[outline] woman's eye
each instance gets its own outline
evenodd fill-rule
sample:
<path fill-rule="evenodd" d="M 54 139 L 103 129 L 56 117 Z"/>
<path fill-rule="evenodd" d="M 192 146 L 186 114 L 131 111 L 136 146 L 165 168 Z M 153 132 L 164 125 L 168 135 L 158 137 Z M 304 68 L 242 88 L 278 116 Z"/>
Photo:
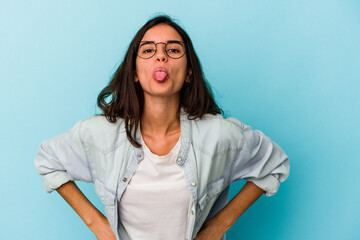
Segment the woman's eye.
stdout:
<path fill-rule="evenodd" d="M 167 51 L 174 53 L 176 53 L 180 51 L 177 49 L 170 49 Z"/>
<path fill-rule="evenodd" d="M 151 49 L 146 49 L 142 52 L 145 53 L 151 53 L 155 50 Z"/>

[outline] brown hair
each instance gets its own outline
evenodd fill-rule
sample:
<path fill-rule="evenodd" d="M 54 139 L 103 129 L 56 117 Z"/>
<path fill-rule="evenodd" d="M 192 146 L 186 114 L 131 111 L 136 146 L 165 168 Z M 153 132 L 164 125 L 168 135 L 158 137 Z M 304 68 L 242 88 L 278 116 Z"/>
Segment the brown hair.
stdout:
<path fill-rule="evenodd" d="M 97 99 L 98 106 L 103 111 L 102 115 L 106 117 L 109 122 L 114 123 L 117 117 L 123 118 L 125 123 L 125 127 L 128 140 L 136 147 L 142 146 L 135 140 L 135 136 L 143 110 L 144 102 L 144 98 L 143 91 L 140 85 L 135 83 L 136 59 L 136 50 L 145 33 L 152 27 L 159 24 L 166 24 L 174 28 L 180 35 L 185 43 L 188 68 L 192 70 L 190 77 L 190 83 L 185 83 L 180 92 L 180 102 L 179 107 L 184 109 L 187 114 L 189 119 L 201 118 L 205 114 L 222 114 L 223 112 L 215 102 L 213 96 L 211 89 L 204 77 L 201 65 L 193 47 L 191 40 L 185 31 L 169 17 L 165 15 L 161 15 L 149 20 L 137 33 L 131 42 L 123 61 L 117 69 L 108 85 L 100 93 Z"/>

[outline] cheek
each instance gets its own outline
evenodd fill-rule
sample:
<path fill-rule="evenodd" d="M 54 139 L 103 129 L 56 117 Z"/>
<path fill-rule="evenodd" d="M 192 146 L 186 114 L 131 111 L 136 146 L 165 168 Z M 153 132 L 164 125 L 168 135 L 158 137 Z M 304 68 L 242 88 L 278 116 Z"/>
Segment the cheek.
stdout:
<path fill-rule="evenodd" d="M 139 79 L 143 79 L 147 74 L 148 70 L 147 72 L 147 68 L 145 63 L 139 60 L 137 60 L 136 63 L 136 74 Z"/>
<path fill-rule="evenodd" d="M 183 61 L 179 64 L 177 65 L 176 69 L 176 73 L 177 77 L 181 77 L 182 78 L 186 77 L 187 73 L 187 61 L 185 61 L 187 60 Z"/>

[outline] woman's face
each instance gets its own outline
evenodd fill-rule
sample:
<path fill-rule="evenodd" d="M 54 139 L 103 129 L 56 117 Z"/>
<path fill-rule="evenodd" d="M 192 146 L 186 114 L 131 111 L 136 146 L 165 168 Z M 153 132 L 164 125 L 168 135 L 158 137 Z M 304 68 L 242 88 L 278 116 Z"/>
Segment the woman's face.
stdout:
<path fill-rule="evenodd" d="M 161 43 L 167 43 L 170 41 L 178 41 L 183 42 L 182 38 L 176 30 L 167 24 L 158 24 L 147 31 L 143 37 L 140 44 L 150 41 L 156 43 L 163 42 L 156 45 L 157 49 L 155 55 L 148 59 L 144 59 L 137 56 L 136 61 L 136 68 L 135 81 L 140 83 L 143 89 L 145 97 L 152 96 L 162 97 L 179 96 L 182 87 L 185 81 L 189 81 L 189 76 L 192 72 L 187 69 L 187 61 L 186 54 L 180 58 L 176 59 L 170 58 L 165 51 L 165 44 Z"/>

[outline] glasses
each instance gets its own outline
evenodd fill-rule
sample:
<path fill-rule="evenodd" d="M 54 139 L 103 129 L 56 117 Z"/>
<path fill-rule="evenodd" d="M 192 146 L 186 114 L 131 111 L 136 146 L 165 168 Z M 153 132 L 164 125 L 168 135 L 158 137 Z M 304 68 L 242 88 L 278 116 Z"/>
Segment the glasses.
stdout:
<path fill-rule="evenodd" d="M 139 46 L 136 51 L 137 55 L 141 58 L 146 59 L 148 59 L 152 57 L 156 54 L 157 50 L 157 45 L 160 44 L 164 44 L 165 46 L 165 51 L 167 56 L 173 59 L 177 59 L 180 58 L 185 55 L 186 48 L 185 47 L 184 43 L 180 41 L 170 41 L 166 43 L 162 42 L 155 43 L 151 41 L 144 41 L 146 42 L 141 42 Z"/>

